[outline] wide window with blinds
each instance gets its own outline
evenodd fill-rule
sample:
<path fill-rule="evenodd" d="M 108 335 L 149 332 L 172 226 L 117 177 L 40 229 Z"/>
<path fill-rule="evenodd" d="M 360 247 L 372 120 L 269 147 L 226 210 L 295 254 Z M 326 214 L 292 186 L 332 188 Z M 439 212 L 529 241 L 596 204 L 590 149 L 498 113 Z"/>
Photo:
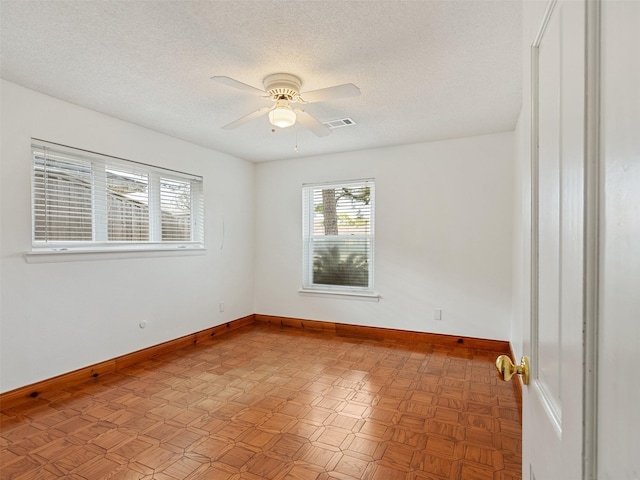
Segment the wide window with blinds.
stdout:
<path fill-rule="evenodd" d="M 204 234 L 203 181 L 202 177 L 32 139 L 32 243 L 34 251 L 78 250 L 167 249 L 204 248 Z"/>
<path fill-rule="evenodd" d="M 323 290 L 349 292 L 368 292 L 373 290 L 374 212 L 374 181 L 369 179 L 336 183 L 303 185 L 303 290 Z"/>

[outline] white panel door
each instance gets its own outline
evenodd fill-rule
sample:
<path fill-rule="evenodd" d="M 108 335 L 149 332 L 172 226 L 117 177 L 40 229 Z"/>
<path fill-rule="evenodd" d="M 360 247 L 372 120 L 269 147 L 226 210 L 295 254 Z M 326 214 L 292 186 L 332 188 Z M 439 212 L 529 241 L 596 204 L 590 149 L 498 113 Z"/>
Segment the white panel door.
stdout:
<path fill-rule="evenodd" d="M 586 2 L 581 0 L 551 1 L 532 49 L 532 296 L 530 328 L 525 330 L 524 351 L 530 359 L 531 372 L 529 385 L 523 388 L 523 438 L 524 452 L 523 478 L 534 480 L 578 480 L 583 478 L 583 407 L 584 383 L 583 378 L 585 273 L 585 102 Z"/>

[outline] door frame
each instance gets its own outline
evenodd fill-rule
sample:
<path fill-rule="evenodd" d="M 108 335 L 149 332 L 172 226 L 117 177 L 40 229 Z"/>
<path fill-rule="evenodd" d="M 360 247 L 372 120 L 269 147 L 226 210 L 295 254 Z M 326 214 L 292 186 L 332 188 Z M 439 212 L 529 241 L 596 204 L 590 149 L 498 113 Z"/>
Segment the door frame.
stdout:
<path fill-rule="evenodd" d="M 585 8 L 586 33 L 585 44 L 585 203 L 585 237 L 584 260 L 585 266 L 584 303 L 584 373 L 583 384 L 584 396 L 583 419 L 584 430 L 583 451 L 583 479 L 588 480 L 597 480 L 597 435 L 598 349 L 599 301 L 600 281 L 600 216 L 603 206 L 604 191 L 601 172 L 600 141 L 600 41 L 601 0 L 587 0 Z"/>
<path fill-rule="evenodd" d="M 601 0 L 583 0 L 585 5 L 585 86 L 584 125 L 584 193 L 583 306 L 583 411 L 582 480 L 595 480 L 597 475 L 597 400 L 599 296 L 600 248 L 599 244 L 600 232 L 599 222 L 603 193 L 600 154 L 600 23 Z M 530 293 L 529 340 L 534 339 L 538 328 L 538 223 L 539 180 L 538 176 L 539 136 L 538 122 L 539 86 L 539 49 L 546 28 L 558 0 L 549 0 L 538 31 L 530 47 L 531 73 L 531 142 L 530 146 L 531 160 L 531 207 Z M 537 359 L 533 364 L 533 368 L 537 368 Z M 528 345 L 529 350 L 533 351 L 533 345 Z"/>

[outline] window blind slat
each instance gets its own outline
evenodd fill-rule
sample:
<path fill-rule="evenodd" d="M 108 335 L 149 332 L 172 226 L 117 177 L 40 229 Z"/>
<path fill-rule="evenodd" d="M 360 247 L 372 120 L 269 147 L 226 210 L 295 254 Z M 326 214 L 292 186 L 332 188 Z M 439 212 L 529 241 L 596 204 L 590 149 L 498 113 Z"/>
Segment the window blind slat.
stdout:
<path fill-rule="evenodd" d="M 32 199 L 33 242 L 35 247 L 71 241 L 108 247 L 110 243 L 135 243 L 148 244 L 184 242 L 203 246 L 204 238 L 203 222 L 204 214 L 202 191 L 202 177 L 170 171 L 161 168 L 34 140 L 32 144 L 33 160 Z M 151 234 L 154 223 L 163 229 L 156 239 Z M 152 201 L 153 191 L 160 192 L 159 202 Z"/>
<path fill-rule="evenodd" d="M 358 181 L 303 186 L 303 264 L 303 288 L 320 288 L 358 290 L 373 290 L 373 232 L 374 180 Z"/>

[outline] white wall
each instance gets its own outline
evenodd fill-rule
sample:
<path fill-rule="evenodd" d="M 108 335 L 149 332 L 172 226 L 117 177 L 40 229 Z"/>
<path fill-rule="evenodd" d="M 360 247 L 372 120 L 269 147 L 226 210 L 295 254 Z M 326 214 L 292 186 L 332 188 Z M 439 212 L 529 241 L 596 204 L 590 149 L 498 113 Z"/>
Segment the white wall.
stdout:
<path fill-rule="evenodd" d="M 513 218 L 513 132 L 493 135 L 257 164 L 256 173 L 255 313 L 353 324 L 507 340 L 510 332 Z M 300 294 L 302 246 L 301 241 L 301 187 L 303 183 L 369 178 L 376 178 L 376 198 L 375 288 L 382 298 L 377 302 L 354 299 L 316 297 Z M 435 308 L 443 310 L 442 321 L 432 320 Z"/>
<path fill-rule="evenodd" d="M 6 391 L 206 328 L 253 313 L 254 165 L 250 163 L 63 102 L 2 80 L 1 89 L 1 227 L 0 231 L 1 261 L 1 366 L 0 391 Z M 26 264 L 23 254 L 30 249 L 31 229 L 30 194 L 30 136 L 42 139 L 204 176 L 206 255 L 159 258 L 146 258 L 37 264 Z M 150 322 L 144 331 L 137 326 L 141 318 Z M 218 303 L 224 301 L 225 313 L 219 313 Z M 225 238 L 221 239 L 223 217 Z"/>

